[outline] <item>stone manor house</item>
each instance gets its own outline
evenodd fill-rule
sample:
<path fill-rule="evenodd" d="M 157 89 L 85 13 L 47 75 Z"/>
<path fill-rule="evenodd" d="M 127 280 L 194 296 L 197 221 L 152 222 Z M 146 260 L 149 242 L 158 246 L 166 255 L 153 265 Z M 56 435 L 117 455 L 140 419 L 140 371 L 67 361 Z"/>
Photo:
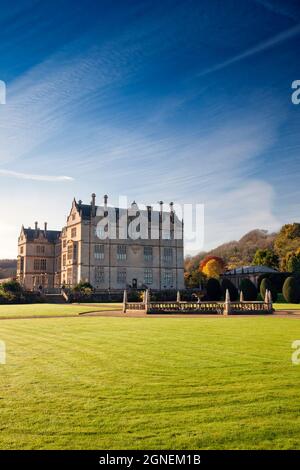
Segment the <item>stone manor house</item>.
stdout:
<path fill-rule="evenodd" d="M 71 287 L 82 281 L 91 283 L 96 290 L 117 291 L 126 288 L 150 288 L 154 290 L 184 288 L 183 223 L 175 213 L 171 202 L 169 211 L 164 211 L 162 202 L 156 212 L 150 205 L 144 210 L 140 210 L 135 202 L 127 209 L 114 208 L 108 207 L 106 195 L 101 206 L 96 206 L 96 197 L 93 193 L 90 205 L 74 199 L 65 227 L 60 231 L 49 230 L 46 222 L 43 228 L 39 228 L 37 221 L 34 228 L 22 228 L 18 241 L 18 256 L 17 279 L 27 290 L 43 289 L 54 292 L 64 286 Z M 108 232 L 108 227 L 105 223 L 111 213 L 115 214 L 113 230 Z M 137 237 L 129 236 L 133 226 L 136 232 L 141 234 Z"/>

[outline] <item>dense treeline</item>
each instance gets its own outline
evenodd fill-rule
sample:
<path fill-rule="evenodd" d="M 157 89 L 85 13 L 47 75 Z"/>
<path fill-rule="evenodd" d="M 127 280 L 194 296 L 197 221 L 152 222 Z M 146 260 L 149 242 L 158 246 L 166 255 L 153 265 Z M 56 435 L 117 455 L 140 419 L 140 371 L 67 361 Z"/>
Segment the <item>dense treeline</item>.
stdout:
<path fill-rule="evenodd" d="M 297 223 L 283 225 L 279 232 L 270 234 L 263 230 L 254 230 L 245 235 L 238 241 L 234 241 L 224 244 L 209 252 L 205 253 L 203 252 L 193 257 L 187 257 L 185 260 L 185 282 L 187 287 L 207 287 L 208 280 L 213 278 L 218 280 L 220 276 L 224 271 L 242 266 L 253 265 L 260 265 L 275 269 L 280 273 L 265 275 L 259 280 L 258 288 L 262 297 L 267 287 L 273 294 L 273 298 L 277 297 L 278 292 L 282 292 L 286 299 L 297 299 L 298 295 L 296 291 L 300 285 L 300 224 Z M 242 290 L 246 297 L 254 299 L 257 293 L 247 280 L 244 284 Z M 261 285 L 264 277 L 268 277 L 268 280 Z"/>
<path fill-rule="evenodd" d="M 226 269 L 230 269 L 246 265 L 257 264 L 268 266 L 283 271 L 296 272 L 300 272 L 300 223 L 285 224 L 279 232 L 270 234 L 264 230 L 254 230 L 246 234 L 238 241 L 233 241 L 224 244 L 208 252 L 202 252 L 195 256 L 187 256 L 185 260 L 185 272 L 190 273 L 199 269 L 204 259 L 209 256 L 220 258 L 226 267 Z"/>
<path fill-rule="evenodd" d="M 270 234 L 266 231 L 257 229 L 250 232 L 245 235 L 238 241 L 233 241 L 223 244 L 216 248 L 208 252 L 202 252 L 193 257 L 187 256 L 185 260 L 185 271 L 190 272 L 199 267 L 201 261 L 208 255 L 216 256 L 223 259 L 228 269 L 251 264 L 257 250 L 260 249 L 264 250 L 269 249 L 273 249 L 276 234 Z"/>
<path fill-rule="evenodd" d="M 17 260 L 13 259 L 2 259 L 4 260 L 0 260 L 0 279 L 5 279 L 11 277 L 15 277 L 16 275 L 17 264 Z"/>

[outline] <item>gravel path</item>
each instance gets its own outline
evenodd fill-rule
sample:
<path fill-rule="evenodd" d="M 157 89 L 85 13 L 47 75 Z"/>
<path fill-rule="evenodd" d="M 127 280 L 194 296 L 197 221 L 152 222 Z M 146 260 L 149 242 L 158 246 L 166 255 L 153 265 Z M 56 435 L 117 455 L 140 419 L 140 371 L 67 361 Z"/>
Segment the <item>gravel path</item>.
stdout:
<path fill-rule="evenodd" d="M 150 314 L 148 315 L 141 311 L 131 312 L 125 314 L 118 310 L 115 311 L 111 310 L 106 311 L 93 311 L 81 314 L 67 315 L 59 315 L 53 316 L 49 315 L 23 316 L 1 316 L 0 320 L 40 319 L 71 318 L 96 317 L 130 318 L 217 318 L 221 318 L 226 319 L 238 316 L 247 318 L 252 317 L 260 317 L 262 316 L 272 318 L 289 318 L 300 319 L 300 310 L 295 310 L 277 311 L 272 315 L 268 314 L 262 315 L 263 314 L 239 315 L 232 315 L 226 316 L 214 314 Z"/>

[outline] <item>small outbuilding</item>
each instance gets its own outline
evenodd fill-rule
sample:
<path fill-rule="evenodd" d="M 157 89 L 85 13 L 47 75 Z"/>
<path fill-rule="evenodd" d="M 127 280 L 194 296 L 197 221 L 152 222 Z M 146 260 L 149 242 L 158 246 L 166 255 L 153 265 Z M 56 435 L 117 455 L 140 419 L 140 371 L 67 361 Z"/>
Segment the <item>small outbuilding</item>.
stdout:
<path fill-rule="evenodd" d="M 260 265 L 251 265 L 249 266 L 244 266 L 232 269 L 227 271 L 221 275 L 221 278 L 225 278 L 230 280 L 238 289 L 242 280 L 246 278 L 251 280 L 257 287 L 258 281 L 261 275 L 265 274 L 278 273 L 278 271 L 272 268 L 266 266 Z"/>

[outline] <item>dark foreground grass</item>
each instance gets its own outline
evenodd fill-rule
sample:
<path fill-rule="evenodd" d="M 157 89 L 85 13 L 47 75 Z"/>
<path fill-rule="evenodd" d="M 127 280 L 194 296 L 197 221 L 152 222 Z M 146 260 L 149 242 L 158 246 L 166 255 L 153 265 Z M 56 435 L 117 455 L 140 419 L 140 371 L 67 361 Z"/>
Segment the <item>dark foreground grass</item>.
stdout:
<path fill-rule="evenodd" d="M 291 342 L 300 338 L 300 321 L 292 318 L 236 318 L 109 318 L 91 318 L 41 319 L 0 321 L 0 339 L 7 343 L 7 365 L 0 365 L 1 432 L 0 449 L 43 449 L 48 448 L 71 449 L 195 449 L 199 448 L 218 449 L 269 449 L 300 448 L 300 367 L 291 364 Z"/>

